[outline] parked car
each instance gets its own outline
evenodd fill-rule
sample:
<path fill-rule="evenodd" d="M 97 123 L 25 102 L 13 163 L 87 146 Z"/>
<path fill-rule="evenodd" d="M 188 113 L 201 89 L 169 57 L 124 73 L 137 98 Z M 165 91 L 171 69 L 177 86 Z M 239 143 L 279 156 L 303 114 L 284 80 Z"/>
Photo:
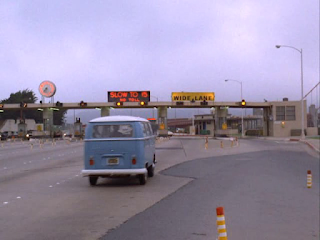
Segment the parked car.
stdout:
<path fill-rule="evenodd" d="M 6 133 L 0 133 L 0 137 L 1 141 L 3 141 L 7 140 L 8 136 L 8 134 Z"/>
<path fill-rule="evenodd" d="M 84 143 L 84 168 L 82 171 L 82 176 L 88 176 L 90 185 L 96 185 L 97 181 L 99 177 L 113 177 L 136 176 L 139 180 L 140 184 L 143 185 L 147 182 L 147 177 L 153 177 L 155 168 L 155 138 L 149 121 L 142 118 L 127 116 L 109 116 L 94 119 L 89 122 L 86 129 Z"/>

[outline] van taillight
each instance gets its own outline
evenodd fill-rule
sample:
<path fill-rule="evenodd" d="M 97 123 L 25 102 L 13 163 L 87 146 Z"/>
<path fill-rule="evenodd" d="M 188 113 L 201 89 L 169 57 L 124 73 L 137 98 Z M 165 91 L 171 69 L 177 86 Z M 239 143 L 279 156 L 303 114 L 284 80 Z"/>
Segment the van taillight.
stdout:
<path fill-rule="evenodd" d="M 132 164 L 135 165 L 136 163 L 136 158 L 132 158 Z"/>
<path fill-rule="evenodd" d="M 91 165 L 94 165 L 94 161 L 93 157 L 90 157 L 89 164 L 89 165 L 93 166 Z"/>

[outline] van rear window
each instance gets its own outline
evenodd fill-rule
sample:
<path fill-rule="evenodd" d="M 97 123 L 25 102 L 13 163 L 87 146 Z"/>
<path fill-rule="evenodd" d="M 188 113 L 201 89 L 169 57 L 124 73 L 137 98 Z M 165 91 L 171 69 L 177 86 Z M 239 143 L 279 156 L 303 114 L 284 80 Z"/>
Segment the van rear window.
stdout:
<path fill-rule="evenodd" d="M 92 138 L 124 138 L 133 137 L 133 129 L 132 125 L 128 124 L 124 124 L 120 125 L 121 124 L 117 125 L 97 125 L 93 126 Z"/>

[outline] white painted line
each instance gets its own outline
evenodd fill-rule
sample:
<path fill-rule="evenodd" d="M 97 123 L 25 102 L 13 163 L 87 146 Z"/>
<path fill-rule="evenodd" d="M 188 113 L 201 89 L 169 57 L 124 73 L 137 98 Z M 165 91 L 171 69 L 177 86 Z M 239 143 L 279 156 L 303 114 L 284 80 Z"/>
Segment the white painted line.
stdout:
<path fill-rule="evenodd" d="M 58 182 L 55 184 L 59 185 L 61 183 Z"/>
<path fill-rule="evenodd" d="M 4 205 L 8 204 L 10 202 L 3 202 Z"/>
<path fill-rule="evenodd" d="M 5 170 L 8 168 L 6 167 L 2 168 Z"/>
<path fill-rule="evenodd" d="M 16 197 L 17 199 L 21 199 L 21 197 L 19 196 Z"/>
<path fill-rule="evenodd" d="M 54 186 L 50 185 L 49 188 L 52 188 Z"/>

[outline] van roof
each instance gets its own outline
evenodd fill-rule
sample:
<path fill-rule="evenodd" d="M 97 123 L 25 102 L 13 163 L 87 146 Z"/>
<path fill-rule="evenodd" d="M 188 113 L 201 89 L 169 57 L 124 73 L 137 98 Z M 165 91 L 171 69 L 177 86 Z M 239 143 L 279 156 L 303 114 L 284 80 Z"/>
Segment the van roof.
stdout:
<path fill-rule="evenodd" d="M 138 117 L 126 116 L 107 116 L 105 117 L 101 117 L 93 119 L 89 122 L 126 122 L 130 121 L 134 122 L 139 121 L 148 122 L 148 120 L 143 118 Z"/>

